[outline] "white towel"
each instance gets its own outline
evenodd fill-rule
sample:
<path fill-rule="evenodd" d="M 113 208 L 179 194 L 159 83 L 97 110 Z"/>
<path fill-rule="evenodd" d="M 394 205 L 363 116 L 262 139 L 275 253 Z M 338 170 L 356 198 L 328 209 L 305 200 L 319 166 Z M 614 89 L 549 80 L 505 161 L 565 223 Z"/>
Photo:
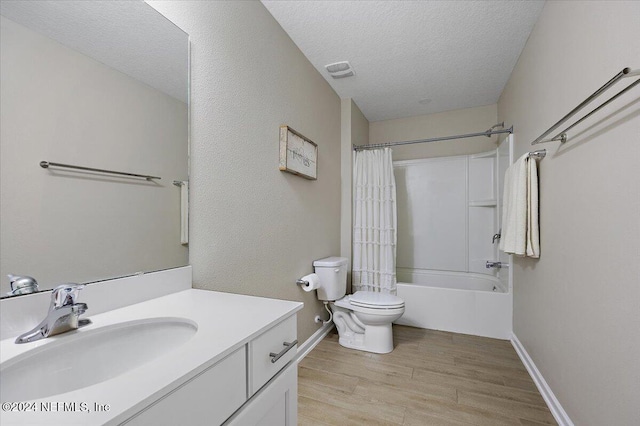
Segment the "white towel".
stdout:
<path fill-rule="evenodd" d="M 530 158 L 528 153 L 521 157 L 507 169 L 505 176 L 503 198 L 502 233 L 500 243 L 500 249 L 507 253 L 538 258 L 540 254 L 539 239 L 537 166 L 534 158 Z"/>
<path fill-rule="evenodd" d="M 188 197 L 189 191 L 189 185 L 188 181 L 183 181 L 181 185 L 181 236 L 181 244 L 185 245 L 188 244 L 189 236 L 188 232 L 189 214 L 189 201 Z"/>
<path fill-rule="evenodd" d="M 539 258 L 540 254 L 539 233 L 539 202 L 537 166 L 536 159 L 531 157 L 527 159 L 528 166 L 527 181 L 527 215 L 528 219 L 527 228 L 527 236 L 526 255 L 533 258 Z"/>

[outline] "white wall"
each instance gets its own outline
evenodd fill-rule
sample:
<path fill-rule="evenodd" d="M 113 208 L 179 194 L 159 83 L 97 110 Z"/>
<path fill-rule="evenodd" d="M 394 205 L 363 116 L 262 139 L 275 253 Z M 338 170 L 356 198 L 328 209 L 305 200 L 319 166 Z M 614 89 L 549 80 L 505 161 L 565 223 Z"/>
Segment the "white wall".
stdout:
<path fill-rule="evenodd" d="M 180 244 L 179 190 L 171 181 L 187 179 L 187 107 L 184 103 L 103 64 L 1 16 L 1 73 L 0 140 L 1 180 L 0 203 L 0 295 L 10 290 L 6 274 L 32 275 L 38 279 L 41 290 L 65 282 L 85 282 L 179 266 L 187 264 L 188 249 Z M 151 182 L 38 167 L 41 160 L 158 176 L 163 179 Z"/>
<path fill-rule="evenodd" d="M 304 293 L 295 283 L 296 279 L 311 272 L 313 259 L 340 254 L 341 156 L 340 99 L 299 50 L 261 3 L 228 1 L 205 2 L 195 1 L 151 1 L 152 5 L 189 34 L 191 41 L 191 192 L 190 262 L 193 267 L 194 285 L 199 288 L 301 301 L 306 305 L 298 314 L 298 338 L 302 342 L 319 328 L 312 320 L 316 314 L 326 315 L 314 292 Z M 279 126 L 287 124 L 318 144 L 318 180 L 311 181 L 278 170 Z"/>
<path fill-rule="evenodd" d="M 640 88 L 636 88 L 571 132 L 569 142 L 563 147 L 557 142 L 532 147 L 529 143 L 624 67 L 640 68 L 640 2 L 598 1 L 548 1 L 524 49 L 498 104 L 499 119 L 515 126 L 516 157 L 531 149 L 546 148 L 550 152 L 540 163 L 540 209 L 541 255 L 539 260 L 515 258 L 514 279 L 514 330 L 575 425 L 640 425 L 638 398 L 640 394 L 640 191 Z M 631 82 L 627 80 L 608 92 L 601 100 L 606 99 Z"/>
<path fill-rule="evenodd" d="M 369 128 L 369 144 L 402 141 L 406 141 L 461 134 L 483 132 L 497 123 L 497 105 L 491 105 L 399 119 L 371 122 Z M 399 146 L 393 148 L 393 160 L 403 160 L 444 156 L 462 155 L 479 153 L 488 151 L 496 147 L 496 136 L 489 138 L 483 136 L 474 138 Z"/>

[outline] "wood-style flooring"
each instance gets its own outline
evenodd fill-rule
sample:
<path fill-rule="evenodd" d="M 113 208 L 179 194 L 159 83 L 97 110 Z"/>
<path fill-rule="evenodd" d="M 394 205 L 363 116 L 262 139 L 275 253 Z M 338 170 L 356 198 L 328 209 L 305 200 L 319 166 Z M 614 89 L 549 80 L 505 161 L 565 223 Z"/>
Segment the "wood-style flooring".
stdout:
<path fill-rule="evenodd" d="M 512 346 L 508 341 L 394 325 L 394 352 L 382 355 L 346 349 L 338 344 L 338 335 L 333 332 L 320 342 L 299 364 L 298 425 L 418 425 L 422 426 L 467 425 L 509 425 L 532 426 L 557 424 Z"/>

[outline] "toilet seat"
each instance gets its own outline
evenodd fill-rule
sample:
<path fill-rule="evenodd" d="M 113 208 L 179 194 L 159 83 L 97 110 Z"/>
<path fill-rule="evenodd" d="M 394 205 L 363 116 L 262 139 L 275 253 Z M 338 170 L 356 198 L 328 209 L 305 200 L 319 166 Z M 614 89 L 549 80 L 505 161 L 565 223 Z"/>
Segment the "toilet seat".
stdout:
<path fill-rule="evenodd" d="M 384 313 L 391 313 L 397 310 L 404 310 L 404 301 L 399 297 L 392 295 L 363 291 L 358 291 L 352 295 L 348 295 L 334 302 L 337 306 L 356 311 L 373 313 L 378 312 L 382 315 Z"/>
<path fill-rule="evenodd" d="M 404 307 L 404 300 L 397 296 L 383 293 L 362 291 L 358 291 L 349 297 L 351 305 L 371 309 L 395 309 Z"/>

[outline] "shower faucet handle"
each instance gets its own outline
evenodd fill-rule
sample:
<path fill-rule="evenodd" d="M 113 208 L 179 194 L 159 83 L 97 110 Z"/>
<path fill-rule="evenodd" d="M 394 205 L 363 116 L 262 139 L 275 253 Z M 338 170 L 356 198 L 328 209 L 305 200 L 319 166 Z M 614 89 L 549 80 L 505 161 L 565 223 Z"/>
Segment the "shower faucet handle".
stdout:
<path fill-rule="evenodd" d="M 501 236 L 501 229 L 498 233 L 494 234 L 492 240 L 492 244 L 495 244 L 496 240 L 500 240 Z"/>

